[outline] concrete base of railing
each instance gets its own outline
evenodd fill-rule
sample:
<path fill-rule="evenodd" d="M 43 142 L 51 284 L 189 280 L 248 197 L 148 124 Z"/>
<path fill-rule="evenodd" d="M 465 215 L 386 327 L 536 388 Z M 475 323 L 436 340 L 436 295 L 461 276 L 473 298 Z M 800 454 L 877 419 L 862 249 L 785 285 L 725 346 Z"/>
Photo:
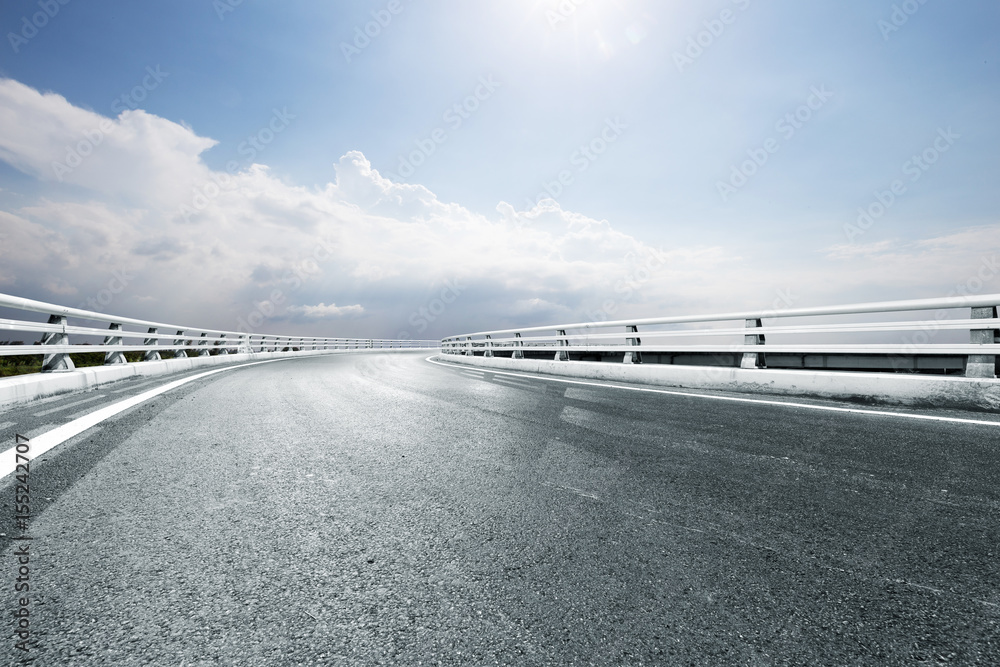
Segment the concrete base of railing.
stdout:
<path fill-rule="evenodd" d="M 1000 410 L 1000 379 L 980 379 L 903 374 L 821 371 L 804 371 L 728 368 L 658 364 L 622 364 L 591 362 L 517 359 L 440 354 L 438 360 L 471 366 L 526 373 L 682 388 L 720 390 L 746 393 L 822 397 L 854 401 L 870 405 L 901 405 L 913 407 L 940 407 L 994 411 Z"/>
<path fill-rule="evenodd" d="M 0 408 L 60 394 L 88 389 L 134 377 L 152 377 L 177 373 L 200 368 L 282 358 L 288 359 L 322 355 L 370 353 L 394 353 L 419 351 L 413 348 L 361 348 L 363 349 L 284 352 L 265 352 L 191 357 L 82 368 L 71 371 L 50 373 L 40 373 L 0 378 Z"/>

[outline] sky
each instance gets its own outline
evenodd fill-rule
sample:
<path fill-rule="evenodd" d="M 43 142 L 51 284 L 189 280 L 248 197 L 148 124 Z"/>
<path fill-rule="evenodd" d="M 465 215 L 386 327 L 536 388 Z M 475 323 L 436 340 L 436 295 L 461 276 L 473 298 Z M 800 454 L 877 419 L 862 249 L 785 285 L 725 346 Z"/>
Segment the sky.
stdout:
<path fill-rule="evenodd" d="M 0 292 L 70 306 L 184 325 L 277 334 L 429 338 L 506 327 L 1000 292 L 1000 161 L 1000 32 L 1000 5 L 990 0 L 772 0 L 383 0 L 347 2 L 4 0 L 0 19 Z"/>

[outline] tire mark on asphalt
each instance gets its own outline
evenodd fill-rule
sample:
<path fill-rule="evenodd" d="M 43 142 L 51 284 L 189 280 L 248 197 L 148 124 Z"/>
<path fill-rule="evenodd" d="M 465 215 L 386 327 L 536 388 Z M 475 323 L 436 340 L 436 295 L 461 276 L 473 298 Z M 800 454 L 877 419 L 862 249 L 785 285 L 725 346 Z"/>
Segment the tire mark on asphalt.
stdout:
<path fill-rule="evenodd" d="M 33 413 L 33 417 L 40 417 L 88 403 L 104 398 L 104 394 L 100 394 L 91 397 L 42 411 Z"/>

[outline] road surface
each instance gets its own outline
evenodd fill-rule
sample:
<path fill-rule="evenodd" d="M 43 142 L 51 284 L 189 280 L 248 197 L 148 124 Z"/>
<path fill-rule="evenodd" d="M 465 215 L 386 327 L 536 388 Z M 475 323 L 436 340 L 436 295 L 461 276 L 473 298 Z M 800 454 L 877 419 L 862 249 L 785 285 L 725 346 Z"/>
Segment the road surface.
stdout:
<path fill-rule="evenodd" d="M 39 457 L 30 469 L 31 522 L 26 532 L 14 525 L 14 477 L 3 479 L 1 582 L 8 611 L 18 610 L 17 535 L 30 535 L 30 656 L 42 665 L 515 665 L 1000 664 L 1000 427 L 814 410 L 572 384 L 431 364 L 424 353 L 316 357 L 255 365 L 196 380 L 124 412 Z M 7 411 L 0 416 L 4 449 L 14 445 L 14 431 L 34 435 L 168 380 L 108 387 Z M 11 664 L 25 657 L 11 634 L 1 650 Z M 936 415 L 997 421 L 997 415 L 949 413 Z M 4 615 L 12 633 L 18 619 Z"/>

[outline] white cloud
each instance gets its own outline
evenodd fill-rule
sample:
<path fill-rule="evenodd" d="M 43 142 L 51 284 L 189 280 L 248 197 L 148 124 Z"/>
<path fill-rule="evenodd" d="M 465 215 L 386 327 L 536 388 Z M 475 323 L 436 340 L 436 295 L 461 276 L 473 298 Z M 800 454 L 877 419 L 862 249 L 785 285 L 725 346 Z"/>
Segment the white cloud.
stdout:
<path fill-rule="evenodd" d="M 189 192 L 193 184 L 208 177 L 209 171 L 198 156 L 218 142 L 198 136 L 188 128 L 140 110 L 126 110 L 114 119 L 74 106 L 61 96 L 53 93 L 41 93 L 12 79 L 0 79 L 0 158 L 17 168 L 42 180 L 86 187 L 100 193 L 152 203 L 166 204 Z"/>
<path fill-rule="evenodd" d="M 335 164 L 335 181 L 314 188 L 285 183 L 263 165 L 252 165 L 233 175 L 211 172 L 200 155 L 215 142 L 182 125 L 138 110 L 110 119 L 74 106 L 57 94 L 43 94 L 14 81 L 0 79 L 0 159 L 39 179 L 44 197 L 0 212 L 0 290 L 76 306 L 101 293 L 118 270 L 131 278 L 104 310 L 186 325 L 235 329 L 244 322 L 259 332 L 340 335 L 439 335 L 518 324 L 587 319 L 603 304 L 612 303 L 618 316 L 766 307 L 790 282 L 832 301 L 864 285 L 886 285 L 917 297 L 974 267 L 976 255 L 998 247 L 997 225 L 915 243 L 832 249 L 824 260 L 791 277 L 782 266 L 721 247 L 660 247 L 665 262 L 643 273 L 654 248 L 605 221 L 567 210 L 550 199 L 525 212 L 501 201 L 493 217 L 441 200 L 424 186 L 394 182 L 382 176 L 359 151 L 349 151 Z M 51 167 L 93 127 L 114 126 L 81 164 L 58 181 Z M 445 309 L 428 310 L 447 280 L 464 286 Z M 211 194 L 193 206 L 192 191 Z M 424 322 L 427 330 L 415 331 L 413 322 Z"/>
<path fill-rule="evenodd" d="M 983 266 L 996 266 L 1000 252 L 1000 224 L 970 227 L 930 238 L 909 241 L 891 239 L 865 244 L 839 245 L 828 248 L 828 257 L 842 269 L 840 280 L 842 285 L 879 284 L 894 290 L 906 289 L 915 292 L 914 297 L 945 296 L 972 280 L 974 286 Z M 1000 291 L 1000 270 L 982 272 L 988 279 L 974 291 L 982 294 Z"/>
<path fill-rule="evenodd" d="M 316 305 L 289 306 L 286 311 L 293 314 L 300 314 L 306 318 L 311 319 L 317 319 L 338 318 L 346 316 L 358 316 L 365 312 L 364 308 L 359 304 L 339 307 L 332 303 L 328 305 L 321 303 Z"/>

